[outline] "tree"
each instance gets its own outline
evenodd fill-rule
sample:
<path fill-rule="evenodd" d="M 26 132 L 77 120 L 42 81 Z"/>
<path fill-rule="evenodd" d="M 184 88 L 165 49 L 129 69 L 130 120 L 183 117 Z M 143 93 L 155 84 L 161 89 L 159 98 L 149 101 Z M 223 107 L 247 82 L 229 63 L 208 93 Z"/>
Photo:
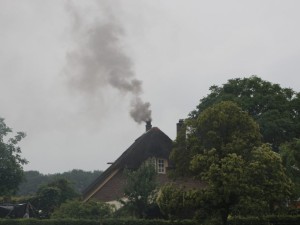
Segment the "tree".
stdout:
<path fill-rule="evenodd" d="M 197 210 L 199 206 L 199 201 L 200 194 L 198 190 L 186 190 L 182 187 L 175 186 L 174 184 L 167 184 L 161 188 L 158 196 L 157 201 L 159 207 L 162 213 L 169 219 L 190 219 L 194 217 Z"/>
<path fill-rule="evenodd" d="M 68 180 L 64 179 L 59 179 L 51 182 L 45 185 L 40 186 L 36 194 L 31 200 L 31 201 L 35 207 L 42 211 L 44 215 L 42 216 L 47 217 L 49 217 L 53 212 L 53 211 L 57 208 L 63 203 L 69 200 L 76 199 L 74 198 L 79 197 L 79 195 L 73 188 Z"/>
<path fill-rule="evenodd" d="M 61 178 L 66 178 L 64 179 L 70 180 L 72 186 L 77 192 L 81 192 L 94 180 L 103 172 L 99 171 L 86 171 L 75 169 L 71 170 L 73 171 L 63 172 L 65 173 L 47 174 L 45 175 L 40 173 L 37 171 L 24 171 L 25 180 L 21 183 L 19 187 L 19 192 L 18 190 L 17 195 L 34 195 L 37 191 L 39 186 Z"/>
<path fill-rule="evenodd" d="M 245 111 L 249 113 L 255 120 L 259 124 L 261 133 L 263 138 L 263 142 L 272 144 L 272 148 L 277 152 L 280 144 L 291 140 L 300 136 L 300 94 L 289 88 L 282 88 L 277 84 L 273 84 L 256 76 L 252 76 L 248 78 L 243 78 L 231 79 L 225 84 L 221 86 L 211 86 L 210 89 L 211 92 L 205 97 L 201 99 L 199 104 L 194 111 L 191 112 L 189 118 L 192 119 L 196 119 L 199 115 L 202 112 L 209 107 L 222 101 L 232 101 L 236 103 Z"/>
<path fill-rule="evenodd" d="M 224 225 L 227 224 L 228 215 L 233 212 L 240 202 L 258 193 L 259 202 L 267 202 L 270 206 L 281 203 L 286 200 L 290 192 L 291 187 L 291 183 L 285 174 L 279 156 L 271 151 L 266 145 L 261 145 L 261 136 L 259 131 L 259 127 L 247 112 L 243 111 L 237 104 L 227 101 L 223 101 L 212 106 L 202 111 L 197 118 L 188 121 L 189 129 L 186 141 L 186 147 L 181 150 L 189 152 L 192 159 L 189 166 L 190 173 L 200 180 L 206 183 L 206 187 L 202 191 L 202 202 L 211 210 L 218 213 Z M 278 189 L 272 195 L 272 184 Z M 175 166 L 180 162 L 174 162 Z"/>
<path fill-rule="evenodd" d="M 271 147 L 267 143 L 253 149 L 250 159 L 245 169 L 249 185 L 248 186 L 252 189 L 250 193 L 252 197 L 255 196 L 263 202 L 265 202 L 268 208 L 267 208 L 266 212 L 270 213 L 274 213 L 276 208 L 279 208 L 286 205 L 289 197 L 291 197 L 293 185 L 289 177 L 287 176 L 286 171 L 282 163 L 281 156 L 273 151 Z"/>
<path fill-rule="evenodd" d="M 0 195 L 10 195 L 15 193 L 18 189 L 19 184 L 23 181 L 23 167 L 27 162 L 27 160 L 21 157 L 21 149 L 18 144 L 26 135 L 22 132 L 17 132 L 17 135 L 11 138 L 8 138 L 8 141 L 4 141 L 7 137 L 12 131 L 12 129 L 8 127 L 5 123 L 3 118 L 0 118 Z"/>
<path fill-rule="evenodd" d="M 124 207 L 128 209 L 135 217 L 142 218 L 146 216 L 146 212 L 149 207 L 154 201 L 154 192 L 157 186 L 157 184 L 155 180 L 156 176 L 156 172 L 154 167 L 151 163 L 147 162 L 140 166 L 137 170 L 125 170 L 126 184 L 124 189 L 124 193 L 127 199 L 126 201 L 123 201 Z"/>
<path fill-rule="evenodd" d="M 222 102 L 207 109 L 196 118 L 194 119 L 188 119 L 186 122 L 189 129 L 188 134 L 186 139 L 181 136 L 175 140 L 175 146 L 172 151 L 171 156 L 172 161 L 176 164 L 175 171 L 175 175 L 190 175 L 192 171 L 190 169 L 190 163 L 193 157 L 197 154 L 202 154 L 213 148 L 218 160 L 229 153 L 241 153 L 248 154 L 254 146 L 258 146 L 261 142 L 261 135 L 257 123 L 245 112 L 234 103 L 228 101 L 226 102 Z M 176 173 L 178 168 L 180 168 L 179 173 Z"/>
<path fill-rule="evenodd" d="M 44 218 L 49 218 L 51 214 L 54 210 L 56 208 L 61 204 L 60 199 L 61 194 L 61 190 L 57 187 L 43 186 L 45 187 L 40 188 L 37 194 L 31 199 L 30 200 L 35 207 L 41 212 L 41 215 L 40 216 Z"/>
<path fill-rule="evenodd" d="M 193 158 L 191 166 L 194 171 L 198 171 L 199 175 L 199 179 L 206 182 L 207 185 L 203 191 L 202 201 L 209 205 L 209 210 L 216 212 L 220 217 L 224 225 L 227 223 L 228 216 L 232 211 L 235 206 L 239 203 L 241 197 L 245 195 L 248 188 L 248 184 L 246 181 L 246 175 L 244 170 L 245 166 L 245 161 L 243 157 L 239 156 L 235 153 L 228 154 L 217 161 L 216 161 L 218 157 L 215 157 L 216 152 L 213 150 L 204 155 L 199 154 Z M 199 168 L 203 165 L 206 169 Z"/>
<path fill-rule="evenodd" d="M 64 203 L 58 208 L 57 208 L 51 216 L 51 218 L 60 219 L 64 218 L 83 219 L 88 219 L 99 220 L 110 217 L 112 216 L 114 208 L 110 205 L 102 202 L 98 202 L 94 201 L 83 202 L 79 200 L 72 200 Z"/>
<path fill-rule="evenodd" d="M 283 144 L 280 147 L 280 152 L 279 152 L 282 157 L 283 163 L 286 169 L 288 175 L 294 183 L 295 185 L 295 189 L 293 195 L 294 195 L 294 199 L 299 199 L 300 197 L 300 139 L 295 138 L 291 141 Z"/>
<path fill-rule="evenodd" d="M 190 175 L 190 171 L 189 166 L 193 155 L 192 150 L 193 149 L 188 147 L 191 146 L 192 142 L 192 138 L 189 139 L 189 143 L 187 143 L 186 138 L 186 126 L 184 123 L 184 127 L 177 132 L 177 136 L 175 141 L 173 142 L 173 146 L 172 150 L 170 154 L 170 159 L 174 162 L 176 162 L 176 167 L 172 168 L 172 170 L 168 171 L 170 177 L 182 177 L 188 175 Z"/>

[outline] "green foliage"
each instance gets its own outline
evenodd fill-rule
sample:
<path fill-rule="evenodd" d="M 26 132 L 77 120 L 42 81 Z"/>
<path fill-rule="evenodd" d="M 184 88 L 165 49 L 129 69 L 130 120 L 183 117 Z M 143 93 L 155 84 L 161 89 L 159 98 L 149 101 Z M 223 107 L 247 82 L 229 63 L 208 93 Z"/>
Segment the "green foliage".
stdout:
<path fill-rule="evenodd" d="M 3 118 L 0 118 L 0 196 L 14 194 L 18 189 L 19 185 L 23 179 L 23 165 L 27 163 L 27 160 L 21 157 L 21 149 L 17 144 L 25 137 L 25 133 L 21 132 L 17 132 L 17 136 L 10 138 L 7 137 L 12 131 L 5 123 Z M 9 141 L 5 141 L 6 138 Z"/>
<path fill-rule="evenodd" d="M 208 213 L 214 212 L 219 214 L 223 224 L 227 224 L 227 218 L 230 213 L 236 213 L 247 212 L 251 207 L 259 210 L 256 211 L 274 212 L 274 207 L 286 203 L 291 191 L 291 183 L 289 179 L 286 175 L 279 155 L 271 150 L 268 145 L 261 145 L 261 137 L 259 131 L 259 127 L 251 117 L 233 102 L 225 101 L 216 104 L 202 111 L 197 118 L 192 119 L 187 122 L 190 129 L 185 142 L 186 146 L 182 150 L 190 153 L 191 159 L 189 168 L 192 174 L 200 180 L 206 182 L 206 187 L 202 190 L 201 203 Z M 175 167 L 179 163 L 175 161 Z"/>
<path fill-rule="evenodd" d="M 49 217 L 51 213 L 63 203 L 67 201 L 75 198 L 79 196 L 79 194 L 72 188 L 70 183 L 68 180 L 64 179 L 58 179 L 40 187 L 37 192 L 35 196 L 30 199 L 31 203 L 39 210 L 42 210 L 44 218 L 45 217 Z"/>
<path fill-rule="evenodd" d="M 73 201 L 68 201 L 64 203 L 58 208 L 57 208 L 51 216 L 51 218 L 58 219 L 58 218 L 62 219 L 63 218 L 84 219 L 89 219 L 98 220 L 111 217 L 114 210 L 114 208 L 110 205 L 105 203 L 92 201 L 87 202 L 83 202 L 79 200 L 71 200 Z"/>
<path fill-rule="evenodd" d="M 43 220 L 35 219 L 21 219 L 15 220 L 9 219 L 11 220 L 0 220 L 0 225 L 99 225 L 99 221 L 93 220 L 88 220 L 80 219 L 82 220 L 68 219 L 47 219 Z"/>
<path fill-rule="evenodd" d="M 200 103 L 195 110 L 190 113 L 190 119 L 195 119 L 206 109 L 213 105 L 222 101 L 232 101 L 238 104 L 241 108 L 249 113 L 256 121 L 259 124 L 263 138 L 263 142 L 272 144 L 273 149 L 277 151 L 280 144 L 291 140 L 300 136 L 300 94 L 295 92 L 289 88 L 282 88 L 277 84 L 273 84 L 256 76 L 252 76 L 248 78 L 243 78 L 231 79 L 221 87 L 215 86 L 210 87 L 210 94 L 200 100 Z"/>
<path fill-rule="evenodd" d="M 260 138 L 259 127 L 251 117 L 234 103 L 232 102 L 222 102 L 207 109 L 196 118 L 188 120 L 186 122 L 189 128 L 188 132 L 187 139 L 180 137 L 180 139 L 176 139 L 175 147 L 172 151 L 171 156 L 172 161 L 176 164 L 175 172 L 177 172 L 177 166 L 181 171 L 176 175 L 189 175 L 191 172 L 190 168 L 190 163 L 193 157 L 198 154 L 209 154 L 209 151 L 213 150 L 213 155 L 216 161 L 229 153 L 243 154 L 246 158 L 246 156 L 254 146 L 258 146 L 260 143 Z M 186 170 L 185 174 L 182 173 Z"/>
<path fill-rule="evenodd" d="M 269 145 L 265 144 L 253 150 L 250 159 L 244 169 L 247 181 L 247 186 L 245 195 L 241 196 L 241 199 L 239 203 L 233 210 L 232 215 L 239 215 L 248 216 L 250 215 L 259 216 L 283 212 L 286 207 L 287 202 L 291 196 L 293 185 L 291 181 L 285 172 L 285 169 L 282 163 L 280 155 L 274 152 Z"/>
<path fill-rule="evenodd" d="M 207 109 L 201 113 L 195 122 L 191 121 L 190 125 L 194 129 L 190 136 L 193 142 L 192 145 L 198 140 L 197 147 L 193 149 L 193 155 L 199 153 L 203 153 L 208 150 L 215 149 L 216 156 L 220 159 L 230 153 L 242 154 L 246 158 L 252 148 L 259 145 L 261 137 L 258 126 L 250 116 L 234 103 L 229 101 L 225 102 L 221 102 Z"/>
<path fill-rule="evenodd" d="M 172 170 L 168 171 L 170 177 L 182 177 L 190 174 L 190 170 L 189 168 L 190 162 L 193 156 L 192 149 L 187 147 L 186 136 L 186 124 L 184 124 L 184 129 L 181 129 L 177 134 L 176 140 L 173 142 L 173 146 L 172 150 L 170 154 L 170 159 L 174 162 L 176 163 L 176 167 L 172 168 Z"/>
<path fill-rule="evenodd" d="M 194 218 L 196 210 L 199 208 L 200 195 L 199 191 L 193 190 L 186 190 L 182 187 L 177 187 L 172 184 L 167 184 L 161 188 L 157 200 L 160 209 L 165 216 L 169 219 L 180 219 L 184 218 L 186 219 L 190 218 L 190 219 Z"/>
<path fill-rule="evenodd" d="M 300 139 L 295 139 L 291 141 L 284 144 L 280 147 L 280 152 L 279 152 L 283 160 L 283 163 L 286 169 L 288 175 L 294 183 L 295 185 L 295 190 L 293 194 L 295 200 L 300 198 Z"/>
<path fill-rule="evenodd" d="M 154 202 L 155 196 L 154 196 L 157 185 L 155 180 L 156 176 L 156 171 L 152 164 L 148 163 L 144 163 L 136 170 L 125 170 L 124 172 L 126 179 L 126 183 L 124 191 L 125 197 L 126 195 L 127 200 L 122 202 L 127 209 L 131 212 L 133 216 L 140 218 L 146 217 L 146 212 L 148 207 Z"/>
<path fill-rule="evenodd" d="M 18 220 L 0 220 L 0 225 L 100 225 L 98 224 L 107 225 L 196 225 L 196 222 L 191 220 L 177 221 L 156 220 L 152 220 L 138 219 L 140 220 L 134 219 L 106 219 L 102 221 L 101 222 L 100 224 L 98 220 L 72 219 L 49 219 L 45 220 L 29 219 L 22 219 Z"/>
<path fill-rule="evenodd" d="M 264 217 L 234 218 L 229 220 L 229 225 L 271 225 L 269 224 L 276 225 L 296 225 L 300 224 L 300 216 L 267 216 L 269 217 Z M 51 219 L 47 220 L 27 219 L 21 219 L 17 220 L 9 219 L 0 219 L 0 225 L 99 225 L 99 221 L 95 220 L 75 219 Z M 160 220 L 139 220 L 133 219 L 135 220 L 129 219 L 106 219 L 101 222 L 102 225 L 197 225 L 198 223 L 193 220 L 174 221 Z"/>
<path fill-rule="evenodd" d="M 19 186 L 19 192 L 18 190 L 17 195 L 32 195 L 36 193 L 38 189 L 39 186 L 44 185 L 55 180 L 62 178 L 70 180 L 72 186 L 77 192 L 81 192 L 93 181 L 103 172 L 99 171 L 94 171 L 92 172 L 75 169 L 74 170 L 62 173 L 53 174 L 49 174 L 45 175 L 40 173 L 37 171 L 24 171 L 25 179 Z"/>
<path fill-rule="evenodd" d="M 54 209 L 60 205 L 60 201 L 61 191 L 58 187 L 45 186 L 38 191 L 37 195 L 32 201 L 35 206 L 36 207 L 44 213 L 46 213 L 47 216 L 54 211 Z"/>
<path fill-rule="evenodd" d="M 215 156 L 213 156 L 215 151 L 213 149 L 207 153 L 209 154 L 204 156 L 200 155 L 195 156 L 191 163 L 192 170 L 199 172 L 199 178 L 208 184 L 202 192 L 202 206 L 205 206 L 208 215 L 210 211 L 211 212 L 218 213 L 221 217 L 225 225 L 229 214 L 235 206 L 239 203 L 241 198 L 246 192 L 248 187 L 248 183 L 246 181 L 247 178 L 244 170 L 245 166 L 245 162 L 241 156 L 239 156 L 235 153 L 231 153 L 217 161 Z M 204 164 L 204 169 L 200 167 Z M 213 157 L 209 157 L 210 154 Z"/>
<path fill-rule="evenodd" d="M 271 225 L 269 224 L 276 225 L 296 225 L 300 224 L 300 216 L 267 216 L 265 217 L 239 217 L 233 218 L 229 220 L 229 225 Z"/>
<path fill-rule="evenodd" d="M 286 174 L 286 172 L 282 164 L 282 161 L 280 155 L 272 151 L 271 147 L 266 144 L 256 148 L 252 152 L 252 156 L 247 166 L 247 176 L 251 185 L 251 187 L 254 192 L 251 193 L 252 196 L 257 196 L 257 198 L 268 203 L 269 209 L 268 213 L 274 213 L 275 207 L 279 207 L 287 203 L 287 199 L 291 196 L 292 188 L 293 186 L 291 181 Z"/>

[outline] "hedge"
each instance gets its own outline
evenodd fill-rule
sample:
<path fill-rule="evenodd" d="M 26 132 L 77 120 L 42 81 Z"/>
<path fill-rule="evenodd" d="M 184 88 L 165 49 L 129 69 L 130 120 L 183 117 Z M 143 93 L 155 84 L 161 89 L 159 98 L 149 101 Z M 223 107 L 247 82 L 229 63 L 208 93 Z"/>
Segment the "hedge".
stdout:
<path fill-rule="evenodd" d="M 106 219 L 100 222 L 100 221 L 91 220 L 75 219 L 46 219 L 42 220 L 36 219 L 1 219 L 0 221 L 0 225 L 101 225 L 155 225 L 194 225 L 198 224 L 196 222 L 191 220 L 179 221 L 154 220 L 148 220 L 126 219 Z"/>
<path fill-rule="evenodd" d="M 156 220 L 149 220 L 127 219 L 106 219 L 102 221 L 89 220 L 79 219 L 46 219 L 42 220 L 38 219 L 0 219 L 0 225 L 101 225 L 161 225 L 195 225 L 200 224 L 195 221 L 189 220 L 178 221 Z M 254 217 L 244 218 L 236 218 L 228 220 L 228 225 L 300 225 L 300 215 L 295 216 L 269 216 L 261 218 Z"/>
<path fill-rule="evenodd" d="M 229 220 L 229 225 L 300 225 L 300 215 L 297 215 L 293 216 L 268 216 L 261 218 L 256 217 L 242 218 L 236 218 Z"/>

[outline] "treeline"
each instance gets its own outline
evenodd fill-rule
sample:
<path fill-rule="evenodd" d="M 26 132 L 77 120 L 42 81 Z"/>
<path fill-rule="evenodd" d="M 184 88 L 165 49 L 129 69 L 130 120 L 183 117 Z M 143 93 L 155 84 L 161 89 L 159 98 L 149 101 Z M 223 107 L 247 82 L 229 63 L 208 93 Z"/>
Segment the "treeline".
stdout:
<path fill-rule="evenodd" d="M 97 170 L 93 171 L 85 171 L 77 169 L 73 169 L 72 171 L 64 172 L 65 173 L 47 174 L 43 174 L 37 171 L 25 171 L 24 174 L 24 181 L 20 184 L 19 189 L 17 193 L 17 195 L 21 196 L 34 195 L 37 191 L 40 186 L 51 182 L 55 180 L 63 178 L 69 180 L 71 184 L 74 189 L 75 190 L 80 193 L 99 176 L 102 172 Z"/>

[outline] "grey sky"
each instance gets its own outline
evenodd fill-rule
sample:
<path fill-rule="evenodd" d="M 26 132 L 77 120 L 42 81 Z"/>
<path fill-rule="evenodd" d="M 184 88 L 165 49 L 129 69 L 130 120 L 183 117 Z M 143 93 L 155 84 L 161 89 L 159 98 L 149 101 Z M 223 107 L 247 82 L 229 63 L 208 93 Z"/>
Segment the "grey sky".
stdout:
<path fill-rule="evenodd" d="M 255 74 L 266 80 L 300 91 L 299 73 L 300 69 L 300 26 L 299 1 L 254 0 L 250 1 L 150 0 L 65 1 L 61 0 L 42 1 L 38 0 L 0 0 L 0 115 L 14 131 L 25 131 L 28 135 L 22 142 L 23 155 L 30 161 L 25 170 L 38 170 L 44 173 L 64 172 L 75 168 L 87 170 L 106 169 L 107 163 L 115 160 L 132 142 L 144 132 L 144 124 L 138 124 L 130 116 L 131 104 L 136 97 L 151 104 L 153 123 L 173 139 L 175 135 L 175 123 L 186 116 L 208 92 L 209 87 L 214 84 L 221 85 L 231 78 L 246 77 Z M 116 28 L 115 41 L 103 37 L 105 25 Z M 144 92 L 124 91 L 132 81 L 142 81 L 138 85 Z M 110 71 L 121 71 L 113 82 Z M 91 36 L 92 29 L 98 31 L 100 36 Z M 70 60 L 75 53 L 77 60 Z M 125 82 L 125 86 L 119 87 L 120 82 Z M 88 86 L 82 85 L 89 80 Z M 116 47 L 107 48 L 111 44 Z"/>

